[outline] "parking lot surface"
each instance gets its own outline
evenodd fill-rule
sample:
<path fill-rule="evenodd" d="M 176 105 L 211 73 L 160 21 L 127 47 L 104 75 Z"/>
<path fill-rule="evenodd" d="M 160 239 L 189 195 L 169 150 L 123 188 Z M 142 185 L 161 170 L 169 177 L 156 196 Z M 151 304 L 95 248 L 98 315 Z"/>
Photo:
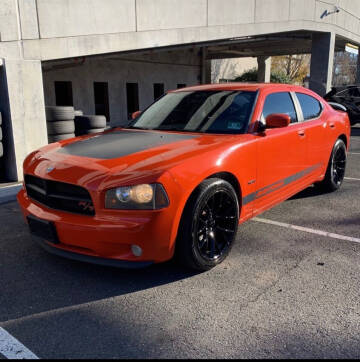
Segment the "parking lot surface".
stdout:
<path fill-rule="evenodd" d="M 141 270 L 124 270 L 86 264 L 56 257 L 45 252 L 32 242 L 16 202 L 0 205 L 1 234 L 0 239 L 0 331 L 5 330 L 28 350 L 39 358 L 308 358 L 360 358 L 360 128 L 353 128 L 346 176 L 342 188 L 335 193 L 321 194 L 310 187 L 285 202 L 240 226 L 236 243 L 228 259 L 222 264 L 207 273 L 194 273 L 185 271 L 172 262 L 154 266 Z M 292 225 L 307 229 L 294 229 Z"/>

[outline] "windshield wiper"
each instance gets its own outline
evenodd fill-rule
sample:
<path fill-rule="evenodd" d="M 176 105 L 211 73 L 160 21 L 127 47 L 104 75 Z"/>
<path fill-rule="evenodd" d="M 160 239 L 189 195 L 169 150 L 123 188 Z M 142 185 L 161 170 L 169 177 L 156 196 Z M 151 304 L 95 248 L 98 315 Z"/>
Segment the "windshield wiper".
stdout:
<path fill-rule="evenodd" d="M 155 128 L 151 130 L 164 131 L 169 131 L 186 132 L 196 132 L 198 131 L 184 129 L 180 129 L 173 127 L 175 128 Z"/>

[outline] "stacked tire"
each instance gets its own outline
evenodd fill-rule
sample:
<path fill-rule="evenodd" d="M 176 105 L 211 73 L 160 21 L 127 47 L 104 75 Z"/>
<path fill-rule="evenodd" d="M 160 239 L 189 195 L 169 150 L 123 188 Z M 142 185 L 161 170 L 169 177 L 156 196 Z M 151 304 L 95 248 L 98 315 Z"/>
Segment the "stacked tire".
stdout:
<path fill-rule="evenodd" d="M 106 124 L 106 117 L 101 115 L 80 115 L 75 117 L 75 132 L 76 136 L 92 134 L 102 132 L 105 130 Z"/>
<path fill-rule="evenodd" d="M 49 143 L 56 142 L 70 138 L 75 137 L 75 122 L 74 124 L 75 113 L 74 108 L 69 106 L 46 106 L 46 117 L 47 123 L 48 137 Z"/>
<path fill-rule="evenodd" d="M 2 124 L 2 116 L 0 111 L 0 158 L 3 157 L 3 145 L 2 141 L 3 139 Z"/>
<path fill-rule="evenodd" d="M 74 113 L 75 117 L 78 116 L 79 116 L 83 115 L 83 111 L 81 110 L 75 110 Z"/>

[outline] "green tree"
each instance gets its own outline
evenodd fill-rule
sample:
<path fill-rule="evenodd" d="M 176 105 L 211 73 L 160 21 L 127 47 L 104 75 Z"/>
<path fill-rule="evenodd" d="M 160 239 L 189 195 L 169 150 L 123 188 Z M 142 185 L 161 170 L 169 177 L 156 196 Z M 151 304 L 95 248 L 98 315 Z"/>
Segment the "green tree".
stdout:
<path fill-rule="evenodd" d="M 257 68 L 253 68 L 251 69 L 246 71 L 238 77 L 233 80 L 236 82 L 257 82 L 258 72 Z M 271 72 L 270 81 L 273 83 L 291 83 L 291 79 L 285 73 L 278 71 L 273 71 Z"/>
<path fill-rule="evenodd" d="M 279 56 L 275 56 L 271 58 L 271 71 L 280 74 L 284 74 L 290 79 L 289 83 L 293 83 L 302 85 L 304 79 L 309 72 L 310 68 L 310 55 L 306 54 L 302 54 L 300 55 L 293 55 Z"/>

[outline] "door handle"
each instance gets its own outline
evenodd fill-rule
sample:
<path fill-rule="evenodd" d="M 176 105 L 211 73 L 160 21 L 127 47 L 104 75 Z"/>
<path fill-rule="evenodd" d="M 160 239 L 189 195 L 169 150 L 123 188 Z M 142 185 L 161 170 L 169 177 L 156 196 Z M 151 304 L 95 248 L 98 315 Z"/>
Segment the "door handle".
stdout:
<path fill-rule="evenodd" d="M 299 136 L 304 137 L 305 135 L 305 131 L 303 130 L 299 130 L 298 133 Z"/>
<path fill-rule="evenodd" d="M 330 128 L 335 128 L 335 124 L 333 123 L 331 123 L 329 124 Z"/>

